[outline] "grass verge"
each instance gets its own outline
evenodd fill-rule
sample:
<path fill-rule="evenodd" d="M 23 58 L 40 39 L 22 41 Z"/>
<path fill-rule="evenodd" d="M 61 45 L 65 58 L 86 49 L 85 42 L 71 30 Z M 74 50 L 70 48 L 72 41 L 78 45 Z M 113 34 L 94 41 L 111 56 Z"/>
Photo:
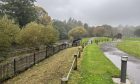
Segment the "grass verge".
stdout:
<path fill-rule="evenodd" d="M 81 45 L 87 42 L 88 42 L 89 38 L 83 38 L 81 41 L 80 45 L 81 43 Z"/>
<path fill-rule="evenodd" d="M 140 41 L 140 38 L 123 38 L 126 40 L 136 41 Z"/>
<path fill-rule="evenodd" d="M 84 49 L 83 57 L 81 61 L 80 66 L 78 70 L 79 71 L 73 71 L 73 72 L 71 76 L 69 84 L 114 84 L 112 80 L 112 77 L 119 77 L 119 71 L 111 61 L 105 57 L 103 53 L 99 48 L 97 45 L 93 44 L 89 45 Z"/>
<path fill-rule="evenodd" d="M 95 37 L 94 39 L 94 43 L 97 39 L 99 42 L 108 41 L 112 41 L 112 38 L 106 37 Z"/>
<path fill-rule="evenodd" d="M 140 59 L 140 51 L 139 53 L 140 49 L 140 41 L 139 41 L 125 40 L 123 41 L 119 43 L 118 43 L 117 47 L 121 50 L 127 53 L 136 57 L 139 57 Z"/>

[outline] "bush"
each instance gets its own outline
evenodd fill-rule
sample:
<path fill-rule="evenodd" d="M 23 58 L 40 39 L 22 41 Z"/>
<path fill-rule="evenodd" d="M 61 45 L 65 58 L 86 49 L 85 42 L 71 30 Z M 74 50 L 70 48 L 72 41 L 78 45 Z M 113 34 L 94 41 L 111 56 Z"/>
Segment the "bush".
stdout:
<path fill-rule="evenodd" d="M 17 43 L 18 43 L 24 46 L 29 47 L 34 47 L 40 45 L 39 39 L 41 36 L 41 28 L 45 27 L 44 26 L 36 23 L 34 22 L 32 22 L 28 24 L 22 29 L 21 30 L 19 34 L 18 34 L 16 39 Z"/>
<path fill-rule="evenodd" d="M 71 37 L 75 39 L 75 38 L 79 38 L 84 36 L 87 32 L 83 27 L 77 27 L 73 28 L 73 29 L 69 31 L 68 35 L 71 39 Z"/>
<path fill-rule="evenodd" d="M 59 38 L 59 34 L 57 30 L 54 29 L 52 25 L 48 25 L 47 27 L 42 29 L 42 36 L 41 40 L 43 40 L 43 44 L 47 45 L 55 43 L 58 39 Z"/>
<path fill-rule="evenodd" d="M 25 26 L 26 27 L 22 29 L 18 35 L 16 40 L 18 41 L 16 42 L 24 46 L 29 47 L 37 47 L 41 45 L 47 45 L 51 43 L 54 43 L 57 39 L 57 34 L 58 34 L 56 30 L 55 31 L 51 25 L 48 25 L 47 27 L 41 24 L 37 24 L 36 22 L 32 22 L 28 24 Z"/>
<path fill-rule="evenodd" d="M 6 17 L 8 16 L 5 16 L 1 18 L 0 21 L 0 50 L 2 50 L 11 46 L 12 43 L 15 42 L 15 37 L 20 30 L 18 25 L 15 24 L 13 20 L 10 20 Z"/>

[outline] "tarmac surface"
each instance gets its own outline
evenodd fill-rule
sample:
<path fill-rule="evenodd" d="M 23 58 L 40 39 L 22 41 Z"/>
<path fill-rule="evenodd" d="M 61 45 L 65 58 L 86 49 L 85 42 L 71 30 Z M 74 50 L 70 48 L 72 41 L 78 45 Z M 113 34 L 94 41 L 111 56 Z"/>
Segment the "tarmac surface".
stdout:
<path fill-rule="evenodd" d="M 121 57 L 124 56 L 128 56 L 127 69 L 127 73 L 128 77 L 130 80 L 132 84 L 140 84 L 140 59 L 134 57 L 130 55 L 129 55 L 126 53 L 122 51 L 121 51 L 118 49 L 116 47 L 117 42 L 112 42 L 108 43 L 105 43 L 101 44 L 101 48 L 104 53 L 108 59 L 109 58 L 120 70 L 121 66 Z"/>

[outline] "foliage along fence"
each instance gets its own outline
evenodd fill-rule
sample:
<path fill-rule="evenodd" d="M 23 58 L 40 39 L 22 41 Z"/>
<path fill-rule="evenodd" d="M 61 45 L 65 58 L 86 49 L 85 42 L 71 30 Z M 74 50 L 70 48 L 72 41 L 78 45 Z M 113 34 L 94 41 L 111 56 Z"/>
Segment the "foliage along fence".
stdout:
<path fill-rule="evenodd" d="M 52 55 L 53 55 L 58 52 L 71 46 L 68 45 L 70 44 L 63 45 L 65 44 L 60 44 L 62 45 L 58 45 L 53 47 L 47 48 L 43 50 L 37 52 L 31 53 L 27 55 L 18 57 L 19 58 L 14 58 L 13 61 L 10 61 L 6 63 L 2 64 L 0 64 L 0 83 L 3 82 L 3 81 L 13 77 L 14 76 L 20 73 L 21 72 L 25 71 L 26 70 L 37 63 L 51 56 Z"/>

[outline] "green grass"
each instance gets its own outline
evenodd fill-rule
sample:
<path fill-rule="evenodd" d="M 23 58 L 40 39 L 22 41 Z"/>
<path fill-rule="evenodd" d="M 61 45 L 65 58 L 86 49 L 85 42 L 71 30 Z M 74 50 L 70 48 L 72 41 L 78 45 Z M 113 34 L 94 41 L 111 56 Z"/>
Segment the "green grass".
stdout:
<path fill-rule="evenodd" d="M 129 54 L 137 57 L 140 58 L 140 41 L 124 40 L 123 42 L 118 43 L 117 47 L 121 50 Z"/>
<path fill-rule="evenodd" d="M 125 40 L 136 41 L 140 41 L 140 38 L 125 38 Z"/>
<path fill-rule="evenodd" d="M 80 45 L 81 43 L 81 45 L 87 42 L 88 42 L 89 38 L 83 38 L 81 41 Z"/>
<path fill-rule="evenodd" d="M 100 42 L 105 42 L 105 40 L 112 41 L 112 39 L 107 37 L 98 37 L 94 38 L 94 43 L 96 39 L 97 40 Z M 82 45 L 83 44 L 87 42 L 88 42 L 89 38 L 83 38 L 80 44 Z"/>
<path fill-rule="evenodd" d="M 93 44 L 89 45 L 84 49 L 84 55 L 81 61 L 80 65 L 78 69 L 78 71 L 73 71 L 73 72 L 70 79 L 70 84 L 114 84 L 112 80 L 112 77 L 119 77 L 119 72 L 118 67 L 117 69 L 113 63 L 112 65 L 112 62 L 105 57 L 103 53 L 99 48 L 97 45 Z"/>
<path fill-rule="evenodd" d="M 112 41 L 112 39 L 107 37 L 97 37 L 95 38 L 94 39 L 94 43 L 97 39 L 99 42 L 102 42 L 106 40 L 111 41 Z"/>

